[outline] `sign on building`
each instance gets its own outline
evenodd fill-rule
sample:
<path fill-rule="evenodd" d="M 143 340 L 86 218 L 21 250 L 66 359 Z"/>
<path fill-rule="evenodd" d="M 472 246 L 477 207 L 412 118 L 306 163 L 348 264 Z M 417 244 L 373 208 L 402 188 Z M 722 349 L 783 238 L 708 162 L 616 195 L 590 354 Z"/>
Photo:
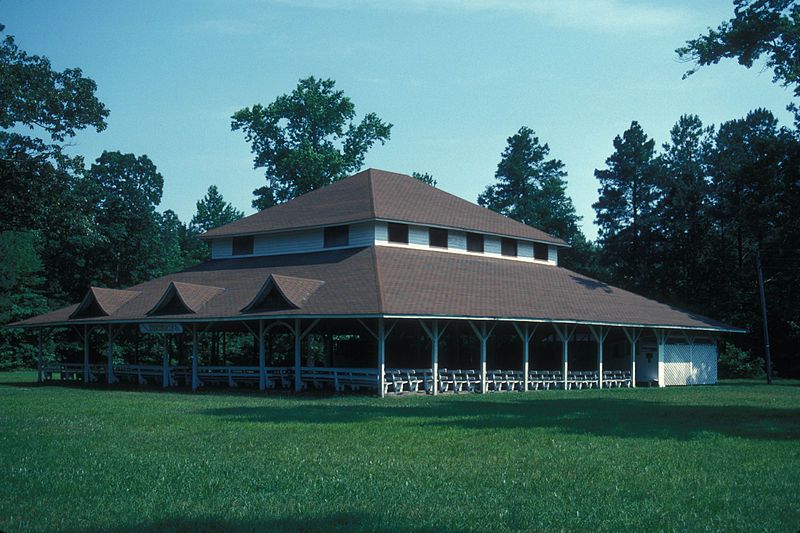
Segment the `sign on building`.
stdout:
<path fill-rule="evenodd" d="M 154 323 L 150 324 L 139 324 L 140 333 L 157 334 L 178 334 L 183 332 L 182 324 L 172 323 Z"/>

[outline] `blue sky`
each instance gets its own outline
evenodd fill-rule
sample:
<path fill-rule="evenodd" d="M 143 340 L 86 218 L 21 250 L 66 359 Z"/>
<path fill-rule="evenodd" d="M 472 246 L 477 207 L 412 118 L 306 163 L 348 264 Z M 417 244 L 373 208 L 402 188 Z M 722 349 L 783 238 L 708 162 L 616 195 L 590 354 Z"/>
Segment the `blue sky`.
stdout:
<path fill-rule="evenodd" d="M 593 204 L 599 187 L 592 173 L 612 151 L 612 140 L 636 119 L 660 145 L 681 113 L 696 113 L 709 125 L 742 116 L 755 107 L 767 107 L 788 124 L 790 120 L 784 109 L 792 93 L 771 83 L 771 73 L 723 62 L 682 81 L 687 65 L 678 62 L 673 49 L 732 15 L 732 1 L 556 0 L 300 0 L 200 0 L 116 2 L 7 1 L 0 2 L 0 21 L 26 51 L 48 56 L 57 69 L 77 66 L 98 83 L 98 96 L 112 112 L 103 133 L 81 132 L 70 149 L 92 161 L 105 149 L 149 155 L 166 179 L 161 209 L 174 209 L 183 220 L 189 220 L 208 186 L 216 183 L 227 200 L 250 214 L 251 191 L 263 183 L 263 172 L 252 169 L 252 158 L 241 132 L 230 132 L 230 115 L 241 107 L 268 102 L 294 88 L 298 79 L 310 75 L 333 78 L 355 103 L 359 117 L 371 110 L 394 125 L 391 141 L 370 151 L 365 165 L 404 173 L 431 172 L 443 189 L 472 201 L 492 179 L 507 138 L 524 125 L 533 128 L 569 172 L 568 187 L 589 238 L 595 237 Z"/>

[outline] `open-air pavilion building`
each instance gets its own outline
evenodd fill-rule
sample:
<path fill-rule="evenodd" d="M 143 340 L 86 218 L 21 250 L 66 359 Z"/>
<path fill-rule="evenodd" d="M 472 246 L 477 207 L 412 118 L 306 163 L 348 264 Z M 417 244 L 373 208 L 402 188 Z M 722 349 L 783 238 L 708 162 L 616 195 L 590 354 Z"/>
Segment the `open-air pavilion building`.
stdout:
<path fill-rule="evenodd" d="M 262 389 L 374 389 L 381 396 L 388 393 L 534 390 L 539 389 L 703 384 L 716 383 L 716 334 L 740 329 L 596 281 L 561 267 L 558 257 L 566 242 L 430 186 L 408 176 L 371 169 L 201 235 L 213 250 L 209 262 L 128 288 L 90 288 L 80 303 L 17 323 L 19 327 L 40 329 L 72 328 L 84 339 L 83 361 L 53 364 L 39 361 L 39 377 L 114 382 L 121 380 L 156 383 L 166 387 L 182 383 L 195 389 L 215 383 L 234 385 L 249 383 Z M 141 365 L 115 360 L 113 346 L 119 332 L 133 330 L 146 334 L 188 332 L 192 338 L 190 363 L 175 366 L 166 354 L 160 364 Z M 211 331 L 231 331 L 253 335 L 253 354 L 240 354 L 239 364 L 210 365 L 198 348 L 198 336 Z M 266 339 L 276 332 L 292 336 L 292 359 L 276 366 Z M 108 334 L 103 353 L 91 352 L 88 332 L 100 328 Z"/>

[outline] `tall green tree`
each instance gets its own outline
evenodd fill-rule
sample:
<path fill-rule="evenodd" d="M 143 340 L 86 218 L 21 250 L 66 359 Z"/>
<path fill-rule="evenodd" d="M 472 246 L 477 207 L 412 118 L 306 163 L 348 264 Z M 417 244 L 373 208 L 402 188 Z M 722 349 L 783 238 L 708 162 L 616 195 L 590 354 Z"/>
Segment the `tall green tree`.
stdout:
<path fill-rule="evenodd" d="M 742 65 L 749 68 L 763 58 L 767 67 L 773 70 L 773 81 L 785 87 L 792 87 L 796 96 L 800 96 L 800 5 L 794 0 L 734 0 L 734 17 L 721 23 L 716 29 L 709 29 L 707 33 L 687 42 L 685 46 L 675 50 L 681 59 L 694 62 L 695 66 L 686 73 L 685 77 L 694 73 L 698 67 L 714 64 L 725 58 L 735 58 Z"/>
<path fill-rule="evenodd" d="M 705 127 L 697 115 L 683 115 L 670 131 L 670 142 L 664 144 L 662 152 L 655 161 L 657 168 L 655 217 L 654 224 L 659 241 L 656 253 L 661 254 L 657 259 L 659 277 L 671 281 L 659 296 L 667 301 L 684 306 L 692 302 L 708 302 L 709 254 L 713 255 L 710 212 L 712 200 L 710 164 L 714 132 L 713 127 Z"/>
<path fill-rule="evenodd" d="M 785 372 L 794 366 L 794 373 L 800 371 L 800 365 L 792 326 L 800 317 L 796 304 L 800 294 L 800 238 L 795 217 L 800 216 L 800 144 L 792 132 L 780 126 L 771 112 L 759 108 L 743 118 L 726 122 L 719 127 L 713 157 L 714 216 L 725 250 L 716 255 L 719 263 L 716 271 L 728 281 L 714 298 L 722 315 L 748 327 L 753 332 L 751 349 L 762 354 L 762 323 L 756 283 L 755 255 L 761 252 L 767 279 L 766 288 L 775 364 L 779 372 Z"/>
<path fill-rule="evenodd" d="M 301 80 L 290 94 L 280 96 L 267 106 L 259 104 L 239 110 L 232 116 L 232 130 L 242 130 L 254 156 L 254 167 L 265 169 L 267 184 L 254 191 L 253 208 L 264 209 L 327 185 L 359 169 L 367 152 L 376 142 L 385 143 L 390 137 L 392 125 L 383 121 L 374 113 L 369 113 L 358 123 L 353 122 L 356 115 L 354 103 L 341 91 L 335 89 L 335 82 L 330 79 L 317 79 L 312 76 Z"/>
<path fill-rule="evenodd" d="M 233 222 L 243 217 L 244 213 L 238 210 L 230 203 L 224 200 L 223 196 L 220 194 L 216 185 L 211 185 L 203 198 L 196 203 L 196 212 L 191 221 L 191 227 L 199 233 Z"/>
<path fill-rule="evenodd" d="M 73 137 L 79 130 L 90 128 L 99 131 L 105 130 L 108 110 L 95 96 L 96 84 L 76 68 L 55 71 L 46 57 L 30 54 L 20 49 L 12 36 L 5 35 L 0 44 L 0 166 L 0 231 L 39 232 L 41 257 L 49 295 L 62 302 L 70 299 L 89 249 L 95 238 L 89 204 L 83 191 L 83 160 L 79 157 L 67 157 L 63 151 L 63 143 Z M 0 257 L 0 263 L 8 258 Z"/>
<path fill-rule="evenodd" d="M 13 36 L 7 35 L 0 42 L 0 128 L 7 129 L 22 125 L 29 129 L 40 128 L 53 140 L 59 142 L 74 136 L 77 130 L 92 126 L 98 131 L 105 129 L 108 109 L 94 96 L 97 88 L 94 81 L 83 76 L 81 70 L 77 68 L 55 71 L 46 57 L 29 54 L 19 49 Z M 4 32 L 6 26 L 0 25 L 0 33 Z"/>
<path fill-rule="evenodd" d="M 158 171 L 155 165 L 146 155 L 138 156 L 128 153 L 105 151 L 87 171 L 87 178 L 90 184 L 96 227 L 101 239 L 92 252 L 93 261 L 89 270 L 92 276 L 90 282 L 112 287 L 120 288 L 147 280 L 163 272 L 163 256 L 160 247 L 160 216 L 156 211 L 163 193 L 163 177 Z"/>
<path fill-rule="evenodd" d="M 537 228 L 569 242 L 580 232 L 578 225 L 580 219 L 576 213 L 571 199 L 567 196 L 564 165 L 559 159 L 549 158 L 550 150 L 548 144 L 542 144 L 532 129 L 523 126 L 517 133 L 507 139 L 508 143 L 502 154 L 495 175 L 496 183 L 488 186 L 478 197 L 478 204 L 521 222 Z"/>
<path fill-rule="evenodd" d="M 196 212 L 187 228 L 182 247 L 188 265 L 208 260 L 211 256 L 209 245 L 198 237 L 199 234 L 235 221 L 243 217 L 244 213 L 237 209 L 230 203 L 225 200 L 215 185 L 211 185 L 203 198 L 196 203 Z"/>
<path fill-rule="evenodd" d="M 635 120 L 627 131 L 613 140 L 615 152 L 606 159 L 606 169 L 594 171 L 600 185 L 598 201 L 593 206 L 596 212 L 596 221 L 599 227 L 599 243 L 603 246 L 602 263 L 609 268 L 614 281 L 626 288 L 640 290 L 652 295 L 653 285 L 647 279 L 647 268 L 652 259 L 654 232 L 654 212 L 656 200 L 656 169 L 654 164 L 655 142 L 647 136 L 639 124 Z"/>
<path fill-rule="evenodd" d="M 495 175 L 496 183 L 489 185 L 478 197 L 479 204 L 518 221 L 535 227 L 566 241 L 572 248 L 562 253 L 561 264 L 567 267 L 591 275 L 599 276 L 593 246 L 585 237 L 579 227 L 580 218 L 577 214 L 571 199 L 566 192 L 566 172 L 562 161 L 549 157 L 550 151 L 548 144 L 542 144 L 533 130 L 523 126 L 517 133 L 507 139 L 507 145 L 503 152 Z"/>

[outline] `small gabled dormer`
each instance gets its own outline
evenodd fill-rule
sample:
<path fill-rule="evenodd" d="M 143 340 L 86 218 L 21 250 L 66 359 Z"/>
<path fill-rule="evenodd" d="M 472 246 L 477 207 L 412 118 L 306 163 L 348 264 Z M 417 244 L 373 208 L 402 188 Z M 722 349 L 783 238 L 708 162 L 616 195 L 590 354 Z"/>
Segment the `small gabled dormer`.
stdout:
<path fill-rule="evenodd" d="M 120 290 L 94 287 L 90 287 L 83 299 L 75 310 L 69 317 L 70 319 L 91 318 L 110 316 L 126 303 L 140 294 L 140 291 Z"/>
<path fill-rule="evenodd" d="M 217 295 L 224 291 L 223 288 L 189 283 L 177 282 L 172 281 L 169 285 L 159 300 L 147 314 L 151 316 L 166 315 L 194 314 L 200 311 L 205 304 Z"/>

